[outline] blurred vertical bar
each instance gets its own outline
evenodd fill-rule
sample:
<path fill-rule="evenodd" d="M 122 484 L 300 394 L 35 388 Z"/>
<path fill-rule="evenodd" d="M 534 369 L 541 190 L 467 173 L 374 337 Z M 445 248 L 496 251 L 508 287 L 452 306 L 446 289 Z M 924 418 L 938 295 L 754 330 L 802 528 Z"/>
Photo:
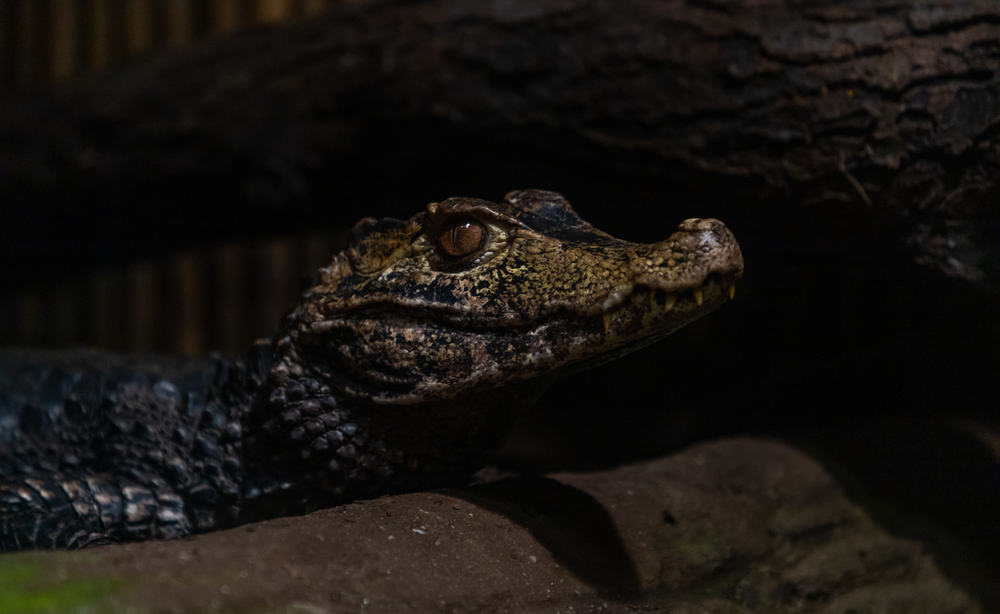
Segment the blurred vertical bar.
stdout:
<path fill-rule="evenodd" d="M 252 336 L 247 330 L 247 320 L 245 313 L 249 305 L 255 304 L 251 296 L 247 295 L 245 281 L 247 272 L 245 266 L 246 250 L 238 244 L 230 243 L 216 248 L 212 253 L 214 282 L 211 286 L 212 302 L 211 330 L 213 334 L 209 349 L 222 351 L 231 355 L 242 353 L 247 348 Z"/>
<path fill-rule="evenodd" d="M 100 270 L 92 277 L 90 286 L 91 298 L 93 340 L 96 346 L 102 348 L 118 348 L 122 347 L 123 332 L 120 293 L 121 284 L 118 272 L 110 270 Z"/>
<path fill-rule="evenodd" d="M 307 15 L 314 15 L 323 12 L 328 6 L 327 0 L 303 0 L 303 13 Z"/>
<path fill-rule="evenodd" d="M 285 240 L 275 240 L 255 245 L 253 265 L 256 269 L 252 294 L 257 300 L 253 303 L 256 307 L 252 324 L 251 337 L 260 337 L 272 334 L 284 313 L 291 305 L 297 287 L 289 283 L 291 266 L 295 259 L 293 241 Z"/>
<path fill-rule="evenodd" d="M 60 346 L 77 345 L 81 344 L 80 333 L 79 308 L 83 303 L 78 280 L 64 279 L 51 285 L 51 289 L 48 293 L 48 303 L 46 311 L 48 322 L 45 344 L 51 346 Z"/>
<path fill-rule="evenodd" d="M 147 20 L 149 31 L 149 41 L 146 46 L 147 49 L 157 50 L 167 45 L 168 11 L 168 5 L 172 4 L 177 0 L 148 0 L 147 16 Z"/>
<path fill-rule="evenodd" d="M 287 18 L 292 14 L 293 4 L 292 0 L 257 0 L 255 8 L 255 20 L 259 23 L 271 23 L 280 21 Z"/>
<path fill-rule="evenodd" d="M 22 343 L 29 344 L 38 344 L 42 333 L 42 301 L 41 294 L 38 288 L 26 288 L 21 294 L 19 304 L 19 316 L 18 320 L 19 336 Z"/>
<path fill-rule="evenodd" d="M 12 297 L 8 296 L 0 296 L 0 347 L 7 345 L 17 344 L 16 332 L 16 319 L 14 312 Z"/>
<path fill-rule="evenodd" d="M 39 16 L 39 3 L 33 1 L 16 3 L 13 11 L 13 21 L 16 25 L 13 30 L 15 34 L 15 41 L 13 45 L 15 57 L 14 62 L 14 78 L 17 89 L 24 89 L 32 83 L 34 79 L 37 56 L 35 48 Z"/>
<path fill-rule="evenodd" d="M 98 70 L 128 55 L 161 45 L 176 46 L 189 42 L 208 32 L 225 33 L 255 23 L 274 23 L 285 19 L 322 12 L 331 5 L 330 0 L 0 0 L 0 90 L 23 90 L 46 82 L 65 78 L 87 70 Z"/>
<path fill-rule="evenodd" d="M 241 19 L 240 0 L 217 0 L 212 3 L 213 11 L 211 19 L 213 23 L 215 32 L 222 33 L 234 30 L 241 25 Z"/>
<path fill-rule="evenodd" d="M 133 53 L 141 51 L 148 47 L 152 38 L 151 15 L 151 0 L 128 0 L 124 3 L 125 31 L 125 47 L 127 52 Z"/>
<path fill-rule="evenodd" d="M 172 330 L 173 338 L 167 341 L 171 352 L 190 356 L 202 353 L 205 347 L 203 324 L 204 317 L 202 272 L 200 268 L 200 261 L 195 252 L 187 251 L 176 255 L 170 263 L 174 294 L 172 298 L 175 311 L 176 325 Z"/>
<path fill-rule="evenodd" d="M 191 35 L 193 40 L 199 38 L 212 31 L 211 25 L 211 21 L 213 6 L 217 1 L 188 0 L 190 4 Z"/>
<path fill-rule="evenodd" d="M 16 27 L 14 20 L 13 0 L 0 0 L 0 95 L 12 90 L 14 81 L 14 47 L 13 43 Z"/>
<path fill-rule="evenodd" d="M 49 38 L 51 46 L 51 59 L 49 75 L 52 82 L 74 75 L 77 69 L 78 49 L 77 43 L 79 38 L 78 25 L 78 0 L 51 0 L 51 26 L 49 32 Z"/>
<path fill-rule="evenodd" d="M 193 29 L 193 17 L 192 4 L 191 0 L 168 0 L 166 7 L 166 38 L 167 44 L 171 46 L 178 46 L 191 40 Z"/>
<path fill-rule="evenodd" d="M 128 298 L 129 334 L 128 343 L 130 351 L 139 352 L 149 352 L 157 349 L 158 313 L 158 279 L 157 268 L 150 262 L 144 261 L 131 265 L 128 275 L 129 294 Z"/>
<path fill-rule="evenodd" d="M 75 0 L 75 21 L 74 26 L 76 34 L 73 48 L 75 69 L 74 74 L 82 74 L 92 69 L 92 50 L 94 46 L 93 0 Z"/>
<path fill-rule="evenodd" d="M 112 34 L 113 14 L 111 0 L 92 0 L 90 21 L 91 25 L 90 69 L 99 69 L 109 64 L 112 52 Z"/>

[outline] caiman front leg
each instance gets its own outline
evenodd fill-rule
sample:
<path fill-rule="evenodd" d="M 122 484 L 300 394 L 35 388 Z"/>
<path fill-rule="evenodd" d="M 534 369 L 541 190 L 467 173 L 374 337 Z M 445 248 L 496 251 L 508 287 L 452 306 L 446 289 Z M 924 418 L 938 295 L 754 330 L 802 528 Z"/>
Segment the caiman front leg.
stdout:
<path fill-rule="evenodd" d="M 0 551 L 11 551 L 29 548 L 80 548 L 99 544 L 155 538 L 171 538 L 190 534 L 190 522 L 185 513 L 185 500 L 170 488 L 152 488 L 109 475 L 94 474 L 83 477 L 26 478 L 0 483 Z"/>
<path fill-rule="evenodd" d="M 176 537 L 236 524 L 242 499 L 241 404 L 221 398 L 230 370 L 222 369 L 222 374 L 199 371 L 178 383 L 136 375 L 121 382 L 110 376 L 91 381 L 86 374 L 57 379 L 56 394 L 67 395 L 61 405 L 51 401 L 43 409 L 14 397 L 15 420 L 8 415 L 6 433 L 0 411 L 0 551 L 34 548 L 79 548 L 96 544 Z M 204 382 L 220 383 L 217 390 Z M 19 388 L 16 393 L 33 399 Z"/>

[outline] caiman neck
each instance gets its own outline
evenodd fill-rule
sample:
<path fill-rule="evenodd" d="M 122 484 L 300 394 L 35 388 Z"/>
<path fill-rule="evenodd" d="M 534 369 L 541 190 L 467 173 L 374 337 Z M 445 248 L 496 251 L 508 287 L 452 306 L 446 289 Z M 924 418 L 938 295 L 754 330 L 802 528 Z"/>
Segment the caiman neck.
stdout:
<path fill-rule="evenodd" d="M 354 399 L 343 390 L 348 378 L 333 361 L 306 355 L 294 332 L 278 338 L 273 345 L 270 365 L 252 400 L 246 428 L 245 461 L 249 474 L 261 480 L 248 486 L 246 493 L 247 517 L 299 512 L 363 497 L 460 483 L 482 467 L 518 418 L 535 402 L 551 379 L 545 378 L 443 400 L 433 400 L 403 405 L 386 405 Z"/>

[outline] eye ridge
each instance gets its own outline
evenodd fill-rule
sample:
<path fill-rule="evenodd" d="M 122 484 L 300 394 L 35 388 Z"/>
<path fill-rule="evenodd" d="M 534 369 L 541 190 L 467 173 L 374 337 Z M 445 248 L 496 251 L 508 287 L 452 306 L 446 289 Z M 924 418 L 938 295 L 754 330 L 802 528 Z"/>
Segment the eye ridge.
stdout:
<path fill-rule="evenodd" d="M 486 241 L 487 230 L 484 224 L 472 217 L 462 217 L 443 224 L 437 235 L 436 244 L 439 252 L 445 257 L 452 259 L 464 258 L 481 250 Z"/>

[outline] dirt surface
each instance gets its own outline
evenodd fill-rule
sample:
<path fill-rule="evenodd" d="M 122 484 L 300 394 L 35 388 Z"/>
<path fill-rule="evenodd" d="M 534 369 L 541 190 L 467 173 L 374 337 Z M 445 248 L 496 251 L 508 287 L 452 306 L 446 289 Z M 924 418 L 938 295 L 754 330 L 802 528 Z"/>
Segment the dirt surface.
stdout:
<path fill-rule="evenodd" d="M 274 520 L 179 541 L 110 546 L 77 553 L 28 553 L 4 556 L 0 566 L 13 590 L 0 597 L 0 612 L 84 611 L 145 612 L 468 612 L 854 612 L 961 613 L 981 611 L 974 600 L 948 580 L 920 544 L 893 536 L 876 526 L 815 461 L 791 447 L 766 440 L 735 438 L 698 445 L 665 458 L 604 472 L 510 479 L 456 491 L 416 493 L 364 501 L 299 517 Z"/>

